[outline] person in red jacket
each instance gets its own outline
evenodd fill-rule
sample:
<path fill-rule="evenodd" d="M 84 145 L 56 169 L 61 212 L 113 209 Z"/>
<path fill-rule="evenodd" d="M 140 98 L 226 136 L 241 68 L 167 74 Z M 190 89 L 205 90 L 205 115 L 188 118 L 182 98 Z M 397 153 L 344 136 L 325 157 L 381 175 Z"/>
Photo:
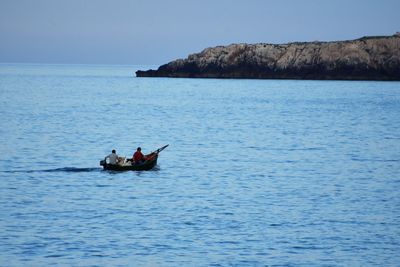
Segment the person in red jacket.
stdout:
<path fill-rule="evenodd" d="M 141 164 L 146 160 L 144 155 L 143 155 L 141 151 L 141 147 L 138 147 L 136 152 L 133 155 L 132 162 L 135 164 Z"/>

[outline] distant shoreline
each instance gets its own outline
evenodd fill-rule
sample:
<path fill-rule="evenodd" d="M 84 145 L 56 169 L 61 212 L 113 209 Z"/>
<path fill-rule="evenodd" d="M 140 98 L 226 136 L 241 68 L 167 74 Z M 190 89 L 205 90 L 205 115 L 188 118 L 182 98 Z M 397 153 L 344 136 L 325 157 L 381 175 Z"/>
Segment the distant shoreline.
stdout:
<path fill-rule="evenodd" d="M 400 81 L 400 33 L 390 36 L 367 36 L 354 40 L 323 42 L 318 41 L 310 42 L 293 42 L 285 44 L 268 44 L 264 43 L 254 44 L 236 44 L 206 48 L 202 52 L 189 55 L 186 59 L 178 59 L 161 66 L 157 70 L 137 71 L 136 77 L 165 77 L 188 78 L 218 78 L 241 79 L 283 79 L 306 80 L 366 80 L 389 81 Z"/>

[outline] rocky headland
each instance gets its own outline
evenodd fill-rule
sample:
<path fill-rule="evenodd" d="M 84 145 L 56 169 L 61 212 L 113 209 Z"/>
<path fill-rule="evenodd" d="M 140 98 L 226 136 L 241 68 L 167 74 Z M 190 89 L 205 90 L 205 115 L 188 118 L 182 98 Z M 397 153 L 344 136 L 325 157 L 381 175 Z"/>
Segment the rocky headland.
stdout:
<path fill-rule="evenodd" d="M 198 78 L 241 78 L 264 79 L 310 79 L 333 80 L 400 80 L 400 32 L 392 36 L 376 36 L 364 37 L 357 40 L 325 42 L 316 41 L 312 42 L 296 42 L 285 44 L 269 44 L 265 43 L 253 44 L 233 44 L 226 46 L 219 46 L 205 49 L 201 52 L 189 55 L 186 59 L 179 59 L 160 66 L 157 70 L 137 71 L 136 77 L 175 77 Z"/>

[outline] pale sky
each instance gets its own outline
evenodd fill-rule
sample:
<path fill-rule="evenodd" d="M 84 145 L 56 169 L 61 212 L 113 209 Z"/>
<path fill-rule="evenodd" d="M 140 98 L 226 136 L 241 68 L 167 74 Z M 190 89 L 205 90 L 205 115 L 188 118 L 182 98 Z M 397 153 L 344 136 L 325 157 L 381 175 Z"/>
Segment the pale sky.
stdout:
<path fill-rule="evenodd" d="M 248 0 L 244 1 L 234 0 L 71 0 L 0 0 L 0 63 L 20 62 L 25 63 L 122 64 L 162 64 L 178 58 L 186 58 L 188 54 L 198 52 L 207 47 L 235 43 L 283 43 L 295 41 L 325 41 L 354 39 L 367 35 L 391 35 L 400 30 L 400 0 Z"/>

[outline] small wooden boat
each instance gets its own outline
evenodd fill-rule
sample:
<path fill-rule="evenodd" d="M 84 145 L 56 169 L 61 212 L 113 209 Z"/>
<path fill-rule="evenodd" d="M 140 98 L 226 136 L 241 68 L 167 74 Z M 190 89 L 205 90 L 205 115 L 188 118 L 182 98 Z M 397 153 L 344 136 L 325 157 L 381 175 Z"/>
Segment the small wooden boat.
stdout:
<path fill-rule="evenodd" d="M 105 161 L 107 160 L 101 160 L 99 165 L 103 166 L 104 170 L 121 171 L 140 171 L 151 170 L 157 165 L 158 155 L 164 149 L 169 146 L 167 145 L 164 146 L 151 153 L 147 155 L 145 155 L 146 160 L 143 163 L 135 164 L 131 161 L 126 161 L 125 158 L 122 158 L 122 161 L 117 164 L 110 164 Z"/>

